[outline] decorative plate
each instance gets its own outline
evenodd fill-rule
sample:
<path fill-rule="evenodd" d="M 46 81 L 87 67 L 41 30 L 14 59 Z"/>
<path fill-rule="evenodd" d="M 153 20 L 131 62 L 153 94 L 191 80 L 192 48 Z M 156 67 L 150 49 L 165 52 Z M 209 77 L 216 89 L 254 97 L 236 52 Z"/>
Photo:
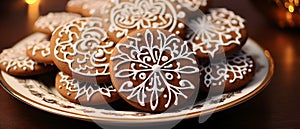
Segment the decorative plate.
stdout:
<path fill-rule="evenodd" d="M 210 114 L 216 112 L 227 109 L 246 101 L 256 95 L 266 87 L 274 73 L 274 62 L 269 52 L 261 48 L 256 42 L 251 39 L 250 38 L 242 49 L 254 58 L 258 67 L 254 79 L 245 87 L 240 90 L 210 97 L 209 98 L 197 101 L 193 107 L 184 109 L 177 111 L 165 113 L 155 114 L 133 111 L 126 111 L 114 110 L 109 108 L 95 107 L 89 107 L 76 104 L 69 102 L 61 97 L 55 90 L 54 83 L 54 73 L 51 75 L 42 75 L 45 77 L 18 78 L 9 75 L 2 71 L 0 74 L 0 79 L 3 86 L 9 93 L 18 99 L 32 106 L 45 111 L 64 116 L 89 121 L 98 121 L 103 123 L 112 124 L 118 123 L 119 124 L 133 124 L 142 123 L 144 124 L 170 122 L 180 120 L 187 118 L 197 117 Z M 17 44 L 16 47 L 24 47 L 27 41 L 29 41 L 33 38 L 42 37 L 45 35 L 39 33 L 35 33 Z"/>

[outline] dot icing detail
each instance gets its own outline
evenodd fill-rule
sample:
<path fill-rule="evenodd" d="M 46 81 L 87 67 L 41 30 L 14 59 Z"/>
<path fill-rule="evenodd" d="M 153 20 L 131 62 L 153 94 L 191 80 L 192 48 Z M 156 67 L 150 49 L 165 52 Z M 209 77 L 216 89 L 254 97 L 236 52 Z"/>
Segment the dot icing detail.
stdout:
<path fill-rule="evenodd" d="M 45 57 L 46 57 L 50 56 L 51 52 L 50 54 L 50 41 L 45 39 L 42 39 L 42 40 L 31 42 L 33 43 L 29 43 L 27 50 L 32 50 L 32 54 L 34 57 L 37 53 L 38 52 L 40 51 L 42 56 Z"/>
<path fill-rule="evenodd" d="M 206 7 L 208 3 L 207 0 L 178 0 L 179 3 L 184 7 L 191 11 L 197 11 L 201 8 L 199 7 Z"/>
<path fill-rule="evenodd" d="M 36 64 L 37 66 L 37 62 L 34 61 L 27 56 L 25 52 L 26 52 L 26 49 L 21 47 L 19 48 L 12 48 L 3 50 L 1 54 L 0 55 L 0 61 L 2 64 L 2 65 L 6 66 L 5 70 L 8 71 L 11 69 L 14 70 L 21 69 L 25 71 L 33 71 L 35 66 Z"/>
<path fill-rule="evenodd" d="M 59 76 L 62 78 L 58 81 L 61 83 L 66 87 L 66 90 L 72 93 L 76 93 L 75 99 L 77 99 L 81 97 L 82 96 L 86 95 L 87 99 L 87 101 L 90 101 L 94 94 L 99 93 L 104 96 L 108 97 L 112 97 L 112 93 L 116 93 L 116 89 L 110 84 L 107 83 L 97 84 L 88 83 L 79 81 L 75 79 L 73 79 L 69 76 L 62 73 L 64 72 L 59 72 Z"/>
<path fill-rule="evenodd" d="M 200 65 L 200 69 L 201 73 L 205 72 L 204 80 L 203 80 L 206 87 L 215 86 L 219 86 L 223 85 L 227 81 L 232 84 L 236 82 L 236 80 L 243 80 L 245 76 L 249 73 L 254 72 L 254 62 L 245 52 L 241 51 L 239 52 L 234 54 L 226 59 L 223 59 L 222 61 L 215 63 Z M 233 75 L 232 79 L 229 75 Z"/>
<path fill-rule="evenodd" d="M 103 28 L 103 24 L 102 19 L 98 18 L 81 18 L 73 21 L 57 29 L 54 33 L 58 33 L 58 36 L 55 41 L 56 44 L 54 50 L 54 57 L 58 60 L 62 62 L 67 63 L 71 71 L 81 75 L 90 76 L 109 75 L 109 70 L 108 72 L 109 65 L 107 57 L 111 55 L 111 50 L 114 46 L 113 42 L 108 41 L 108 36 L 106 32 Z M 67 41 L 62 39 L 68 37 Z M 58 32 L 56 31 L 61 30 Z"/>
<path fill-rule="evenodd" d="M 191 42 L 193 51 L 195 52 L 199 50 L 202 53 L 210 55 L 212 57 L 214 57 L 216 52 L 220 50 L 221 47 L 228 46 L 232 44 L 236 44 L 239 45 L 241 44 L 239 40 L 243 37 L 240 31 L 245 28 L 244 24 L 245 20 L 239 16 L 233 13 L 233 12 L 223 8 L 219 8 L 217 9 L 212 9 L 210 10 L 210 14 L 204 15 L 203 17 L 199 17 L 191 21 L 191 26 L 189 31 L 188 32 L 187 37 L 190 44 Z"/>
<path fill-rule="evenodd" d="M 98 9 L 99 9 L 103 6 L 105 6 L 102 4 L 106 4 L 107 0 L 90 0 L 88 1 L 83 3 L 82 9 L 88 11 L 89 15 L 94 16 Z"/>
<path fill-rule="evenodd" d="M 157 39 L 154 35 L 150 30 L 146 30 L 144 37 L 137 36 L 137 38 L 128 36 L 127 39 L 132 42 L 129 44 L 117 44 L 116 49 L 120 54 L 111 58 L 112 61 L 119 61 L 112 69 L 117 72 L 115 75 L 116 79 L 130 79 L 122 84 L 118 92 L 131 93 L 126 99 L 137 99 L 139 105 L 144 106 L 146 102 L 150 102 L 151 110 L 155 110 L 158 106 L 159 102 L 159 95 L 163 93 L 166 89 L 168 92 L 163 97 L 167 99 L 167 103 L 163 106 L 167 108 L 172 105 L 171 101 L 174 100 L 174 105 L 177 105 L 180 97 L 187 99 L 189 98 L 182 92 L 185 90 L 191 90 L 195 89 L 195 85 L 184 77 L 185 75 L 189 75 L 198 73 L 199 71 L 197 63 L 193 55 L 194 53 L 190 51 L 186 42 L 182 43 L 174 34 L 167 36 L 159 30 L 155 31 L 158 35 Z M 186 66 L 182 65 L 178 60 L 183 60 L 186 62 L 190 62 L 194 65 Z M 175 79 L 179 80 L 178 87 L 168 82 Z M 134 87 L 134 83 L 138 80 L 142 80 L 143 82 Z M 121 69 L 122 65 L 130 64 L 129 68 Z M 145 38 L 145 45 L 141 45 L 141 38 Z M 124 52 L 123 49 L 129 50 L 131 52 Z M 156 39 L 159 43 L 155 44 Z M 137 67 L 142 68 L 137 70 Z M 147 93 L 151 96 L 147 96 L 146 92 Z"/>
<path fill-rule="evenodd" d="M 41 16 L 35 23 L 35 26 L 39 28 L 45 29 L 49 29 L 52 33 L 56 28 L 57 27 L 77 18 L 82 17 L 78 14 L 62 12 L 58 12 L 60 13 L 50 13 L 45 16 Z"/>
<path fill-rule="evenodd" d="M 112 32 L 116 32 L 116 37 L 121 38 L 127 35 L 131 29 L 154 28 L 164 29 L 170 31 L 168 32 L 173 32 L 177 26 L 179 18 L 185 18 L 185 12 L 176 10 L 173 4 L 167 0 L 134 0 L 136 1 L 129 0 L 128 2 L 122 1 L 122 2 L 115 0 L 112 8 L 107 7 L 103 12 L 110 15 L 109 20 L 111 24 L 109 31 Z"/>

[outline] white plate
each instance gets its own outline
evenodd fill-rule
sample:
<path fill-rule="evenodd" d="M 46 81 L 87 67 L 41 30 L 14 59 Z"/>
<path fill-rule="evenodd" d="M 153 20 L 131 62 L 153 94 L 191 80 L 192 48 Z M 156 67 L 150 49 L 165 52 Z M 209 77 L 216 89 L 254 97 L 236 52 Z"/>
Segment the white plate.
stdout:
<path fill-rule="evenodd" d="M 192 109 L 186 109 L 174 112 L 155 114 L 131 111 L 117 111 L 106 109 L 102 109 L 78 105 L 67 101 L 60 96 L 55 90 L 53 85 L 54 79 L 43 81 L 44 83 L 37 79 L 20 79 L 9 75 L 2 71 L 0 75 L 0 79 L 5 89 L 12 95 L 25 103 L 42 110 L 64 116 L 88 121 L 92 120 L 110 124 L 130 124 L 143 123 L 143 124 L 168 122 L 172 121 L 181 120 L 187 118 L 197 117 L 201 115 L 205 115 L 227 109 L 246 101 L 254 96 L 264 89 L 272 77 L 274 70 L 274 62 L 269 52 L 261 48 L 256 42 L 251 39 L 250 38 L 242 49 L 254 58 L 257 64 L 257 70 L 254 79 L 244 88 L 238 91 L 227 93 L 204 100 L 197 102 Z M 45 35 L 37 33 L 30 36 L 16 45 L 16 47 L 23 47 L 26 42 L 31 40 L 33 38 L 42 37 Z"/>

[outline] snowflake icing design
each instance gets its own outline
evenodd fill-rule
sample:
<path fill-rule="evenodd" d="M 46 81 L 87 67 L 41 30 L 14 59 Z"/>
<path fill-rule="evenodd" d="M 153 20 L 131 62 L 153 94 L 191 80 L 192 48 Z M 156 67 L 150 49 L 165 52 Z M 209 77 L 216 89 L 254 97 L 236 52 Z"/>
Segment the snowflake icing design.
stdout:
<path fill-rule="evenodd" d="M 68 63 L 69 67 L 71 71 L 82 75 L 91 76 L 105 75 L 109 75 L 108 69 L 109 67 L 109 63 L 107 63 L 107 59 L 106 55 L 111 55 L 114 44 L 113 42 L 107 41 L 108 37 L 107 33 L 103 28 L 102 19 L 98 18 L 82 18 L 73 21 L 69 24 L 64 25 L 62 31 L 58 32 L 61 37 L 57 38 L 56 43 L 54 50 L 54 55 L 56 59 L 63 62 Z M 62 40 L 62 35 L 67 35 L 68 40 Z M 76 32 L 77 29 L 80 32 Z M 64 56 L 58 56 L 62 54 Z M 68 50 L 71 49 L 72 51 Z M 99 69 L 102 68 L 103 70 Z"/>
<path fill-rule="evenodd" d="M 131 94 L 126 99 L 131 99 L 136 98 L 138 102 L 141 106 L 145 106 L 146 101 L 150 102 L 151 109 L 154 110 L 156 109 L 159 103 L 159 95 L 163 93 L 166 89 L 168 94 L 163 94 L 164 98 L 168 99 L 166 104 L 164 105 L 167 109 L 171 104 L 171 100 L 174 99 L 175 100 L 174 105 L 178 105 L 178 98 L 179 96 L 183 97 L 187 100 L 187 96 L 181 90 L 188 90 L 195 89 L 195 85 L 184 77 L 185 75 L 189 75 L 198 73 L 199 71 L 197 63 L 193 55 L 194 53 L 190 51 L 186 42 L 182 44 L 179 39 L 175 37 L 175 33 L 167 37 L 165 34 L 158 30 L 157 29 L 159 44 L 155 44 L 155 40 L 156 38 L 150 30 L 146 30 L 145 35 L 145 45 L 141 45 L 141 38 L 128 37 L 128 40 L 133 41 L 129 44 L 117 44 L 116 48 L 120 54 L 111 58 L 112 61 L 120 60 L 113 68 L 113 70 L 118 72 L 115 75 L 116 78 L 125 79 L 131 79 L 123 83 L 120 88 L 118 92 L 126 92 Z M 182 65 L 178 60 L 182 60 L 186 62 L 190 62 L 194 65 L 186 66 Z M 180 80 L 179 81 L 178 85 L 174 85 L 168 82 L 176 79 Z M 131 64 L 128 69 L 120 69 L 121 65 Z M 135 86 L 133 81 L 141 80 L 143 82 Z M 122 50 L 124 48 L 128 49 L 131 52 L 127 53 Z M 148 93 L 151 96 L 147 96 L 147 91 Z M 137 69 L 138 66 L 141 69 Z M 173 95 L 176 98 L 172 98 Z"/>
<path fill-rule="evenodd" d="M 200 67 L 200 71 L 205 73 L 204 80 L 203 80 L 206 87 L 223 85 L 228 79 L 229 83 L 233 83 L 238 79 L 243 79 L 246 74 L 252 72 L 253 72 L 254 64 L 253 60 L 244 52 L 242 51 L 231 56 L 226 59 L 222 60 L 221 62 L 210 64 L 201 65 Z M 229 74 L 233 74 L 233 78 L 230 78 Z M 215 73 L 217 74 L 212 74 Z"/>
<path fill-rule="evenodd" d="M 111 9 L 110 14 L 110 19 L 111 25 L 109 30 L 112 32 L 117 32 L 115 37 L 119 38 L 123 37 L 128 34 L 130 29 L 154 28 L 165 29 L 169 31 L 170 32 L 174 31 L 177 26 L 179 17 L 180 18 L 184 18 L 186 14 L 182 11 L 177 11 L 173 5 L 167 0 L 134 0 L 136 1 L 124 2 L 116 2 L 114 7 Z"/>
<path fill-rule="evenodd" d="M 81 97 L 82 96 L 86 95 L 87 97 L 87 101 L 91 101 L 90 100 L 94 94 L 99 93 L 104 96 L 111 97 L 113 92 L 114 94 L 116 91 L 116 90 L 112 85 L 107 83 L 99 84 L 95 84 L 83 82 L 79 81 L 75 79 L 73 79 L 69 76 L 64 74 L 61 72 L 59 72 L 59 76 L 61 77 L 60 82 L 66 85 L 63 86 L 66 86 L 66 90 L 70 92 L 75 92 L 76 94 L 75 100 Z"/>
<path fill-rule="evenodd" d="M 212 57 L 214 57 L 216 52 L 219 51 L 220 47 L 232 45 L 230 44 L 240 44 L 240 41 L 239 41 L 242 37 L 240 31 L 245 28 L 244 24 L 245 20 L 231 11 L 230 11 L 226 9 L 220 8 L 218 9 L 214 9 L 210 10 L 211 13 L 198 18 L 191 21 L 191 25 L 190 29 L 196 29 L 194 30 L 190 30 L 188 34 L 187 33 L 187 38 L 188 38 L 193 47 L 193 51 L 195 52 L 199 50 L 203 53 L 208 54 Z M 201 41 L 200 43 L 195 43 L 198 42 Z"/>

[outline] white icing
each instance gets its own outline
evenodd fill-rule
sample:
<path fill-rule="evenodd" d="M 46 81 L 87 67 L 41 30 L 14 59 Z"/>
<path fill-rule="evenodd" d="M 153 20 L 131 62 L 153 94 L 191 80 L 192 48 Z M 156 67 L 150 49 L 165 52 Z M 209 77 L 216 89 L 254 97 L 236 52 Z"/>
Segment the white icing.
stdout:
<path fill-rule="evenodd" d="M 95 14 L 97 11 L 98 10 L 103 6 L 104 6 L 105 3 L 106 5 L 107 0 L 88 0 L 88 1 L 83 3 L 82 9 L 88 11 L 89 14 L 87 14 L 91 16 L 95 15 Z"/>
<path fill-rule="evenodd" d="M 220 86 L 226 82 L 224 81 L 228 81 L 230 83 L 235 83 L 235 81 L 239 79 L 243 80 L 245 76 L 249 73 L 253 71 L 254 67 L 254 63 L 252 59 L 244 52 L 239 52 L 219 62 L 210 64 L 202 65 L 200 67 L 201 72 L 205 72 L 204 80 L 203 80 L 206 87 L 215 86 Z M 230 75 L 234 75 L 231 78 Z M 217 74 L 212 74 L 215 73 Z"/>
<path fill-rule="evenodd" d="M 50 56 L 51 52 L 50 54 L 50 41 L 45 39 L 40 39 L 42 40 L 34 41 L 28 45 L 28 50 L 32 50 L 32 55 L 35 56 L 39 50 L 41 52 L 41 56 L 43 57 L 47 57 Z"/>
<path fill-rule="evenodd" d="M 193 47 L 193 51 L 195 52 L 199 50 L 203 53 L 208 54 L 212 57 L 214 57 L 216 52 L 219 51 L 220 48 L 224 46 L 228 46 L 232 44 L 236 44 L 239 45 L 241 41 L 238 41 L 242 38 L 242 34 L 239 32 L 246 27 L 245 26 L 244 24 L 245 20 L 239 16 L 233 13 L 233 12 L 223 8 L 217 8 L 219 9 L 214 9 L 210 10 L 210 14 L 200 17 L 195 20 L 192 20 L 191 24 L 190 25 L 190 29 L 187 35 L 187 37 L 192 45 Z M 225 38 L 229 41 L 226 41 L 222 38 Z M 233 37 L 232 34 L 237 35 Z M 200 44 L 199 40 L 201 40 Z M 234 22 L 231 21 L 236 21 Z M 232 23 L 237 23 L 235 24 Z"/>
<path fill-rule="evenodd" d="M 174 34 L 167 36 L 159 30 L 155 32 L 151 32 L 150 30 L 146 30 L 144 36 L 145 37 L 127 37 L 127 40 L 133 41 L 129 44 L 117 44 L 116 49 L 120 54 L 113 57 L 111 57 L 111 61 L 119 61 L 113 68 L 114 71 L 116 71 L 115 78 L 118 79 L 126 79 L 130 80 L 125 82 L 120 86 L 119 92 L 127 92 L 132 93 L 126 99 L 131 99 L 136 98 L 138 102 L 141 106 L 145 106 L 146 101 L 150 102 L 151 110 L 155 110 L 159 103 L 159 95 L 163 93 L 166 89 L 168 94 L 164 95 L 168 102 L 164 105 L 166 109 L 171 105 L 171 101 L 174 100 L 174 105 L 178 105 L 178 99 L 180 96 L 186 99 L 189 98 L 181 91 L 195 89 L 195 85 L 191 82 L 182 76 L 198 73 L 199 71 L 197 63 L 193 55 L 194 53 L 190 51 L 188 47 L 187 42 L 182 43 Z M 174 75 L 176 75 L 179 82 L 178 86 L 173 85 L 167 82 L 174 79 Z M 134 81 L 139 80 L 143 80 L 143 82 L 134 88 L 132 80 Z M 190 66 L 183 66 L 178 60 L 190 62 Z M 128 69 L 121 69 L 122 65 L 127 65 L 131 64 Z M 121 50 L 127 48 L 130 52 L 127 53 Z M 142 38 L 145 40 L 145 44 L 143 46 L 141 43 Z M 158 33 L 158 38 L 155 37 L 153 33 Z M 171 57 L 169 58 L 163 53 L 167 53 Z M 144 92 L 148 92 L 152 96 L 146 96 L 148 95 Z M 172 62 L 177 62 L 177 64 L 173 66 Z M 136 69 L 137 65 L 142 69 Z"/>
<path fill-rule="evenodd" d="M 107 33 L 103 28 L 103 20 L 99 18 L 81 18 L 73 21 L 69 23 L 64 25 L 60 31 L 54 33 L 58 33 L 58 37 L 56 40 L 56 45 L 54 49 L 54 57 L 58 60 L 62 62 L 68 63 L 69 68 L 71 71 L 81 75 L 90 76 L 109 75 L 109 70 L 108 72 L 109 65 L 107 57 L 103 55 L 111 55 L 111 48 L 114 47 L 114 43 L 107 41 L 108 37 Z M 61 41 L 61 39 L 64 34 L 67 35 L 68 39 L 67 41 Z M 71 48 L 71 51 L 66 50 Z M 80 32 L 76 32 L 77 29 Z M 62 57 L 57 55 L 63 55 Z"/>
<path fill-rule="evenodd" d="M 112 97 L 112 93 L 116 93 L 116 89 L 110 84 L 104 84 L 106 83 L 99 84 L 95 84 L 83 82 L 79 81 L 75 79 L 73 79 L 69 76 L 64 74 L 61 72 L 59 72 L 59 76 L 61 77 L 60 82 L 61 83 L 63 83 L 66 88 L 66 90 L 73 93 L 74 93 L 75 91 L 76 95 L 75 99 L 77 99 L 81 97 L 82 96 L 86 95 L 87 102 L 88 101 L 90 101 L 94 94 L 99 93 L 104 96 L 108 97 Z"/>
<path fill-rule="evenodd" d="M 185 12 L 180 12 L 175 9 L 174 5 L 167 0 L 136 0 L 134 1 L 121 2 L 119 1 L 113 1 L 115 5 L 111 8 L 104 9 L 102 12 L 107 13 L 111 17 L 109 18 L 111 25 L 109 31 L 112 32 L 116 32 L 116 37 L 121 38 L 127 35 L 131 29 L 154 28 L 164 29 L 170 31 L 168 32 L 173 32 L 176 27 L 178 23 L 178 19 L 185 17 Z"/>
<path fill-rule="evenodd" d="M 207 1 L 209 0 L 177 0 L 180 4 L 186 8 L 191 11 L 197 11 L 201 8 L 199 7 L 203 7 L 207 6 Z"/>
<path fill-rule="evenodd" d="M 35 26 L 38 28 L 45 29 L 49 29 L 52 33 L 56 28 L 57 27 L 66 23 L 76 18 L 82 17 L 78 14 L 62 12 L 58 12 L 60 13 L 50 13 L 45 16 L 41 16 L 35 23 Z"/>
<path fill-rule="evenodd" d="M 11 69 L 13 70 L 22 69 L 25 71 L 29 70 L 33 71 L 35 66 L 36 64 L 37 66 L 37 62 L 34 61 L 28 57 L 27 58 L 26 52 L 26 48 L 22 47 L 21 47 L 17 49 L 16 48 L 12 48 L 3 50 L 1 54 L 0 55 L 0 62 L 4 65 L 6 66 L 5 70 L 8 71 Z"/>

